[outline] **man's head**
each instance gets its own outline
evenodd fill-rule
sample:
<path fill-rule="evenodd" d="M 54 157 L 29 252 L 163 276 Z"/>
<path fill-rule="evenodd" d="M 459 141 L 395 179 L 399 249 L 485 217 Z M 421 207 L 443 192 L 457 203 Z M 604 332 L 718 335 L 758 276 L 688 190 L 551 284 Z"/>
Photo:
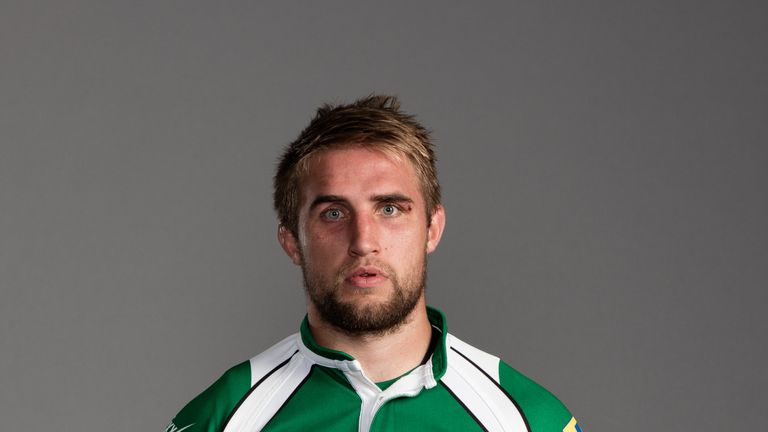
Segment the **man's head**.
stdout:
<path fill-rule="evenodd" d="M 298 231 L 298 211 L 300 196 L 300 183 L 307 170 L 307 165 L 314 155 L 325 150 L 353 145 L 377 149 L 391 156 L 407 158 L 413 164 L 420 182 L 422 194 L 427 203 L 428 217 L 441 200 L 441 191 L 437 176 L 434 150 L 429 131 L 416 121 L 414 117 L 400 110 L 400 104 L 396 97 L 373 95 L 352 103 L 332 106 L 327 104 L 320 107 L 312 121 L 285 150 L 280 159 L 274 182 L 273 200 L 280 224 L 296 235 Z"/>
<path fill-rule="evenodd" d="M 294 263 L 302 267 L 309 304 L 310 319 L 316 317 L 349 334 L 384 333 L 401 325 L 418 304 L 422 303 L 426 272 L 426 254 L 436 249 L 445 221 L 435 170 L 434 155 L 427 131 L 410 116 L 401 112 L 395 99 L 388 97 L 370 97 L 348 105 L 322 107 L 315 118 L 283 155 L 275 180 L 275 203 L 280 219 L 278 237 L 282 246 Z"/>

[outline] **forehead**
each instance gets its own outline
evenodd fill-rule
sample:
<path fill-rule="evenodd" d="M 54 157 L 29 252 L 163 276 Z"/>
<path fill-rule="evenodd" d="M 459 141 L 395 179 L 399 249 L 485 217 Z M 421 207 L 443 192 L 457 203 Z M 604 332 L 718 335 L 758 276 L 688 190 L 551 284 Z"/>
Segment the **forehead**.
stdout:
<path fill-rule="evenodd" d="M 312 156 L 307 163 L 305 172 L 300 182 L 301 204 L 305 203 L 308 198 L 326 194 L 341 195 L 400 193 L 409 195 L 413 200 L 422 200 L 418 177 L 412 163 L 407 156 L 388 152 L 384 152 L 374 147 L 348 146 L 346 147 L 324 150 Z"/>

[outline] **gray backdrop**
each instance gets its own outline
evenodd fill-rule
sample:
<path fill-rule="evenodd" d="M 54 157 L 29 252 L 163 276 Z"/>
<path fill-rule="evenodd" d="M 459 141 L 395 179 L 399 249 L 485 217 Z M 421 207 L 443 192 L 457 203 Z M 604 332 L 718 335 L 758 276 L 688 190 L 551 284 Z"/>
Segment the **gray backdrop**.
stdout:
<path fill-rule="evenodd" d="M 304 308 L 299 273 L 278 248 L 270 200 L 272 172 L 281 147 L 294 138 L 323 101 L 347 101 L 372 92 L 398 93 L 405 107 L 436 132 L 448 222 L 442 244 L 430 261 L 428 301 L 446 311 L 453 333 L 500 356 L 559 395 L 588 431 L 756 431 L 768 424 L 766 329 L 768 135 L 766 2 L 525 2 L 472 5 L 467 2 L 274 2 L 17 2 L 0 4 L 0 417 L 3 431 L 160 431 L 180 407 L 227 369 L 297 329 Z"/>

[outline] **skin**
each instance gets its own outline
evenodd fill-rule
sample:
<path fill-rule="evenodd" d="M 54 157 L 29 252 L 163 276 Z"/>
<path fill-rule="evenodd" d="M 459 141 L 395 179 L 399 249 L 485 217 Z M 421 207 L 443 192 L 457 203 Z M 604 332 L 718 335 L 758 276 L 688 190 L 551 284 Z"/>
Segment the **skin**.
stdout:
<path fill-rule="evenodd" d="M 420 279 L 426 263 L 425 256 L 436 249 L 446 223 L 443 206 L 436 206 L 427 224 L 425 203 L 414 168 L 405 156 L 395 159 L 373 148 L 353 145 L 321 152 L 313 157 L 301 184 L 298 237 L 281 225 L 278 230 L 278 241 L 293 263 L 302 267 L 305 277 L 318 281 L 318 290 L 333 290 L 334 297 L 364 314 L 376 311 L 393 298 L 396 278 L 402 290 L 418 290 L 418 302 L 401 324 L 383 332 L 349 333 L 324 320 L 309 294 L 307 303 L 310 328 L 317 342 L 329 348 L 346 352 L 359 360 L 368 377 L 377 382 L 395 378 L 419 365 L 429 345 L 431 330 L 426 313 L 426 305 Z"/>

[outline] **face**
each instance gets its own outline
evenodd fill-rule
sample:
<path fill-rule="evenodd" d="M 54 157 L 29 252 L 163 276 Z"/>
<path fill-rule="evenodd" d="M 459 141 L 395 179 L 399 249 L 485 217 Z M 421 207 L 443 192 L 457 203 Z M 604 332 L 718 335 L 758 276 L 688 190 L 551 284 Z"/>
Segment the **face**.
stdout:
<path fill-rule="evenodd" d="M 311 317 L 316 317 L 349 334 L 382 333 L 393 330 L 403 323 L 418 304 L 422 303 L 426 271 L 426 255 L 437 247 L 444 225 L 443 207 L 437 206 L 427 224 L 425 203 L 415 171 L 406 156 L 397 160 L 375 149 L 353 146 L 325 151 L 313 156 L 301 184 L 298 239 L 281 227 L 279 234 L 280 243 L 294 262 L 302 267 Z"/>

